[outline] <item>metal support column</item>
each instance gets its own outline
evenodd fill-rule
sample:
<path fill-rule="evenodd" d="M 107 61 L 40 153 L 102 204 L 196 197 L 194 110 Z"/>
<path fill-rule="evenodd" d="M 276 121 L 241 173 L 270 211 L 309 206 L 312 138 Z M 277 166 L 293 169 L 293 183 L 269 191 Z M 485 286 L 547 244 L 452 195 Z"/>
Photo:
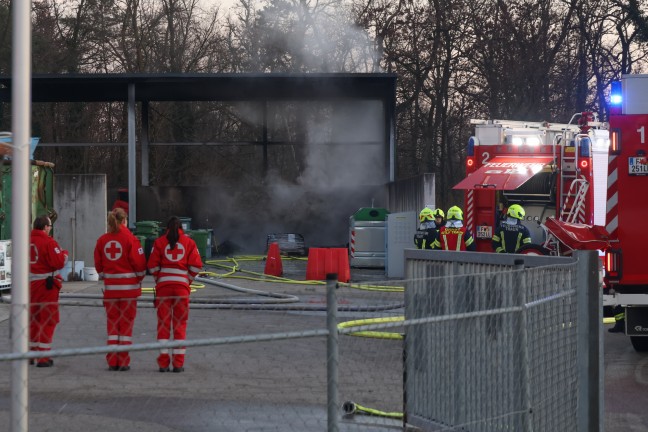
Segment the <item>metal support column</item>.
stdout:
<path fill-rule="evenodd" d="M 575 251 L 574 255 L 577 259 L 577 276 L 576 293 L 578 309 L 577 314 L 577 331 L 578 398 L 577 416 L 578 432 L 600 432 L 603 427 L 603 384 L 604 380 L 603 363 L 603 340 L 602 291 L 599 287 L 598 268 L 598 253 L 594 251 Z"/>
<path fill-rule="evenodd" d="M 135 100 L 135 84 L 130 83 L 128 87 L 128 179 L 129 213 L 128 219 L 130 228 L 133 229 L 137 219 L 136 210 L 137 205 L 136 198 L 136 189 L 137 185 L 136 178 L 136 130 L 135 113 L 136 109 Z"/>
<path fill-rule="evenodd" d="M 328 404 L 327 409 L 327 432 L 338 432 L 339 428 L 338 423 L 338 366 L 339 362 L 338 353 L 337 305 L 336 291 L 338 283 L 338 278 L 337 274 L 326 274 L 327 298 L 327 327 L 328 331 L 327 342 L 327 400 Z"/>
<path fill-rule="evenodd" d="M 263 156 L 263 179 L 265 179 L 267 175 L 268 169 L 268 103 L 264 100 L 262 103 L 262 134 Z"/>
<path fill-rule="evenodd" d="M 29 273 L 30 253 L 29 249 L 30 217 L 29 211 L 31 182 L 29 153 L 30 149 L 31 121 L 31 11 L 32 1 L 13 1 L 12 100 L 12 193 L 13 200 L 11 212 L 12 246 L 12 292 L 10 337 L 13 353 L 28 353 L 29 297 Z M 28 432 L 28 394 L 29 386 L 28 361 L 24 359 L 11 361 L 11 401 L 10 432 Z"/>
<path fill-rule="evenodd" d="M 149 101 L 142 101 L 141 126 L 141 180 L 142 186 L 149 186 L 149 111 Z"/>

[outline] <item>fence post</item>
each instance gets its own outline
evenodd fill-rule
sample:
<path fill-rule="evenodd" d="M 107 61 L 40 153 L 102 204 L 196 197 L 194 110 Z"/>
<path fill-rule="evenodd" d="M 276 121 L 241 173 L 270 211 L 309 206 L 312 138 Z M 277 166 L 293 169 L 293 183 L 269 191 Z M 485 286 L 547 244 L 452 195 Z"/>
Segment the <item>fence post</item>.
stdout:
<path fill-rule="evenodd" d="M 526 304 L 527 300 L 527 290 L 526 279 L 524 271 L 524 259 L 514 259 L 515 280 L 514 289 L 517 294 L 515 305 L 521 307 L 519 328 L 520 344 L 520 360 L 521 378 L 524 386 L 521 390 L 521 396 L 523 400 L 522 406 L 526 409 L 522 419 L 522 429 L 526 432 L 532 431 L 531 410 L 530 402 L 531 398 L 530 377 L 528 359 L 529 355 L 528 352 L 529 348 L 528 343 L 528 325 Z"/>
<path fill-rule="evenodd" d="M 576 287 L 577 315 L 577 345 L 578 387 L 577 432 L 598 432 L 602 430 L 603 418 L 603 402 L 602 393 L 604 376 L 603 371 L 602 315 L 602 291 L 598 281 L 598 255 L 596 251 L 575 251 L 575 256 L 577 260 L 577 282 Z"/>
<path fill-rule="evenodd" d="M 327 298 L 327 328 L 328 330 L 327 343 L 327 418 L 328 432 L 338 432 L 338 351 L 337 309 L 336 289 L 338 284 L 338 276 L 334 273 L 330 273 L 326 275 Z"/>

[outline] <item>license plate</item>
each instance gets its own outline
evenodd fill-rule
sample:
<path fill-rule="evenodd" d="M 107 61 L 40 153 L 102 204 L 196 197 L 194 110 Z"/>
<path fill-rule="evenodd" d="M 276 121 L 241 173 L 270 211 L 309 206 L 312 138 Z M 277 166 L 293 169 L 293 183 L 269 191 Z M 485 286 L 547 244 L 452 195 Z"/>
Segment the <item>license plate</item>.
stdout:
<path fill-rule="evenodd" d="M 629 157 L 629 175 L 648 175 L 648 158 L 644 157 Z"/>
<path fill-rule="evenodd" d="M 492 238 L 492 227 L 490 226 L 478 226 L 476 232 L 476 238 L 481 239 L 488 239 Z"/>

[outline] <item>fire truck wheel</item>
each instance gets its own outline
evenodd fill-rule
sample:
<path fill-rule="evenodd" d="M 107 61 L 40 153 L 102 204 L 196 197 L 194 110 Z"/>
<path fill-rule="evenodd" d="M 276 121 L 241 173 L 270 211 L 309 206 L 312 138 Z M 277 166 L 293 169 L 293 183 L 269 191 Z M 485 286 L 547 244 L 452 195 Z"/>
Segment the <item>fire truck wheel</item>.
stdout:
<path fill-rule="evenodd" d="M 528 245 L 524 245 L 518 250 L 517 254 L 535 255 L 548 255 L 550 254 L 549 250 L 544 247 L 540 245 L 534 244 L 526 244 Z"/>
<path fill-rule="evenodd" d="M 635 351 L 640 352 L 648 352 L 648 337 L 640 336 L 631 336 L 630 339 Z"/>

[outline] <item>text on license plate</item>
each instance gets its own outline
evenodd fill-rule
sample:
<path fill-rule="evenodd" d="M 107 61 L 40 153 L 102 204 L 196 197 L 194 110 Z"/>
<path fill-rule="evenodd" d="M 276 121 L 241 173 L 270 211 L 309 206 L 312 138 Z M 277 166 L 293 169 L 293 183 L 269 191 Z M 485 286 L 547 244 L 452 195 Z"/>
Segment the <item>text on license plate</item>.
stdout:
<path fill-rule="evenodd" d="M 648 158 L 644 157 L 629 157 L 629 175 L 648 175 Z"/>

